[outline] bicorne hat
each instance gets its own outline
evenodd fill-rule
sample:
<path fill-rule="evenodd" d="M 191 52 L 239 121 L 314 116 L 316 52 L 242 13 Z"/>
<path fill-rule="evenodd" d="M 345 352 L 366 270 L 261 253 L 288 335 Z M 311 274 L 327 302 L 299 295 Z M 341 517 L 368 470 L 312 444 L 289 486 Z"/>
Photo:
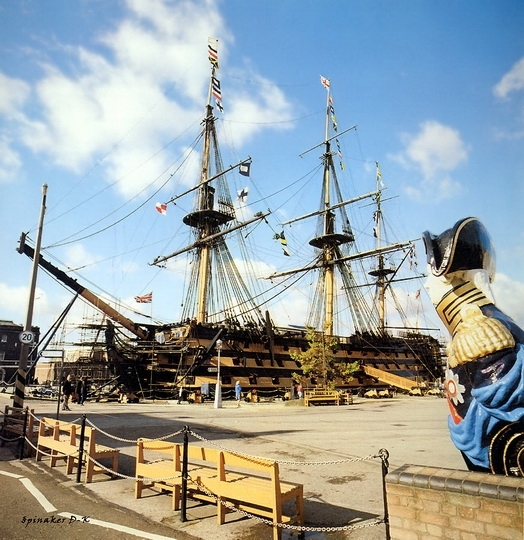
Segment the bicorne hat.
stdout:
<path fill-rule="evenodd" d="M 426 230 L 422 235 L 426 250 L 427 260 L 433 274 L 438 277 L 446 275 L 456 271 L 482 269 L 488 272 L 490 282 L 494 280 L 495 270 L 495 254 L 491 238 L 487 230 L 481 222 L 475 217 L 469 217 L 459 221 L 451 228 L 438 235 L 434 235 Z"/>

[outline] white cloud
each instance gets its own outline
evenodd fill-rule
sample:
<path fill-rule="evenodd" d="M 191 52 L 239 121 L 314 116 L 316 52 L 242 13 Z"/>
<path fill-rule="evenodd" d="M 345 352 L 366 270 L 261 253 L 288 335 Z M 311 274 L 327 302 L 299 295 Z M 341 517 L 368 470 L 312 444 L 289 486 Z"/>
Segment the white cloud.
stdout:
<path fill-rule="evenodd" d="M 0 114 L 4 115 L 8 118 L 12 117 L 15 112 L 26 102 L 30 94 L 30 86 L 22 80 L 8 77 L 0 72 Z"/>
<path fill-rule="evenodd" d="M 415 186 L 411 185 L 405 188 L 411 198 L 426 198 L 430 197 L 435 200 L 441 200 L 453 197 L 460 193 L 462 188 L 458 182 L 452 178 L 451 173 L 468 159 L 468 149 L 457 130 L 436 121 L 427 121 L 421 124 L 419 132 L 414 135 L 405 133 L 400 136 L 405 149 L 400 154 L 389 156 L 398 162 L 407 170 L 416 170 L 422 175 L 422 181 Z"/>
<path fill-rule="evenodd" d="M 16 176 L 21 167 L 22 163 L 20 156 L 11 146 L 11 140 L 6 136 L 0 135 L 0 183 L 5 182 L 12 181 Z"/>
<path fill-rule="evenodd" d="M 504 274 L 498 273 L 492 285 L 492 289 L 494 294 L 497 306 L 505 313 L 512 318 L 524 329 L 524 283 L 512 280 Z"/>
<path fill-rule="evenodd" d="M 97 260 L 96 256 L 89 253 L 82 244 L 78 243 L 76 244 L 72 244 L 68 246 L 65 256 L 65 264 L 67 268 L 72 269 L 78 269 L 93 264 Z"/>
<path fill-rule="evenodd" d="M 495 86 L 493 90 L 494 94 L 498 97 L 505 98 L 512 92 L 524 90 L 524 58 L 522 58 L 513 65 L 509 72 L 507 72 Z"/>
<path fill-rule="evenodd" d="M 206 50 L 208 36 L 219 36 L 219 53 L 222 66 L 227 62 L 227 46 L 234 40 L 220 14 L 215 0 L 196 0 L 184 2 L 165 0 L 128 0 L 126 4 L 129 10 L 124 20 L 112 31 L 107 32 L 99 39 L 110 53 L 106 55 L 81 47 L 65 46 L 60 49 L 75 67 L 67 73 L 49 60 L 43 65 L 44 75 L 32 88 L 24 81 L 10 80 L 5 91 L 0 90 L 0 115 L 16 110 L 18 120 L 18 134 L 23 145 L 50 158 L 56 164 L 80 175 L 96 163 L 101 164 L 109 182 L 115 182 L 116 189 L 126 198 L 147 187 L 168 167 L 170 159 L 166 152 L 158 152 L 190 125 L 200 121 L 208 89 L 209 64 Z M 266 87 L 263 91 L 234 95 L 233 89 L 226 100 L 229 118 L 242 118 L 243 123 L 232 123 L 230 137 L 235 144 L 241 144 L 264 126 L 256 121 L 282 120 L 291 108 L 280 90 Z M 31 89 L 36 94 L 30 110 L 39 109 L 38 117 L 24 110 Z"/>

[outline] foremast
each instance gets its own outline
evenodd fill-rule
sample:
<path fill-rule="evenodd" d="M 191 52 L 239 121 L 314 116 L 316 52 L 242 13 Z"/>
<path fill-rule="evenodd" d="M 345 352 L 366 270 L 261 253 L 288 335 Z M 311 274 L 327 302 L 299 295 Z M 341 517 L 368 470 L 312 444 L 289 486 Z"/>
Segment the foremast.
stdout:
<path fill-rule="evenodd" d="M 218 62 L 217 41 L 210 38 L 208 51 L 211 65 L 207 102 L 201 135 L 202 148 L 199 179 L 195 187 L 169 201 L 173 202 L 180 197 L 194 191 L 196 195 L 195 199 L 194 210 L 183 217 L 183 223 L 191 228 L 193 233 L 193 243 L 169 255 L 158 257 L 152 263 L 156 265 L 163 265 L 168 259 L 189 251 L 193 252 L 190 281 L 183 305 L 182 320 L 192 320 L 195 324 L 224 323 L 242 326 L 263 326 L 264 318 L 237 267 L 225 241 L 225 235 L 264 218 L 269 213 L 257 213 L 253 218 L 242 223 L 236 222 L 236 214 L 226 177 L 227 173 L 238 167 L 249 167 L 251 159 L 243 160 L 234 166 L 224 169 L 219 148 L 212 100 L 222 111 L 220 84 L 217 78 Z M 240 244 L 243 239 L 239 236 Z"/>

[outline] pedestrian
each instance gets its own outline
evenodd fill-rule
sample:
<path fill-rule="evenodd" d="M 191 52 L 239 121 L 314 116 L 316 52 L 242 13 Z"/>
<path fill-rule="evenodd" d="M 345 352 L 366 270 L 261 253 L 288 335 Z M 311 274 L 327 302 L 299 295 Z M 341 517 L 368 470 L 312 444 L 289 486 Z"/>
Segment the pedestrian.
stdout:
<path fill-rule="evenodd" d="M 83 376 L 78 382 L 76 387 L 76 391 L 78 398 L 78 402 L 80 405 L 84 405 L 84 403 L 87 399 L 88 393 L 89 384 L 86 376 Z"/>
<path fill-rule="evenodd" d="M 178 404 L 181 404 L 182 399 L 183 401 L 184 393 L 184 388 L 182 385 L 179 387 L 178 398 Z"/>
<path fill-rule="evenodd" d="M 235 388 L 235 395 L 237 402 L 240 402 L 242 389 L 241 385 L 239 381 L 236 381 Z"/>
<path fill-rule="evenodd" d="M 63 404 L 62 409 L 67 411 L 71 410 L 70 409 L 68 404 L 74 389 L 74 384 L 72 380 L 72 376 L 68 375 L 64 381 L 62 387 L 63 399 L 62 397 Z"/>
<path fill-rule="evenodd" d="M 297 387 L 298 400 L 303 398 L 303 387 L 301 383 L 299 383 Z"/>

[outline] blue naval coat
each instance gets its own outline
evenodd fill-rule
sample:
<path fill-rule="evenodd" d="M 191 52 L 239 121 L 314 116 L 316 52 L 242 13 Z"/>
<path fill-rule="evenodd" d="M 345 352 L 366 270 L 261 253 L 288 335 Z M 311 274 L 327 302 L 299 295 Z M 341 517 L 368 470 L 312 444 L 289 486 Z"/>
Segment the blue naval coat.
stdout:
<path fill-rule="evenodd" d="M 471 470 L 490 471 L 489 447 L 494 435 L 507 424 L 524 419 L 524 331 L 509 317 L 492 304 L 480 308 L 486 317 L 493 317 L 501 322 L 511 333 L 515 340 L 515 348 L 501 350 L 478 359 L 446 370 L 446 394 L 451 414 L 448 423 L 452 441 L 462 453 L 466 462 Z"/>

